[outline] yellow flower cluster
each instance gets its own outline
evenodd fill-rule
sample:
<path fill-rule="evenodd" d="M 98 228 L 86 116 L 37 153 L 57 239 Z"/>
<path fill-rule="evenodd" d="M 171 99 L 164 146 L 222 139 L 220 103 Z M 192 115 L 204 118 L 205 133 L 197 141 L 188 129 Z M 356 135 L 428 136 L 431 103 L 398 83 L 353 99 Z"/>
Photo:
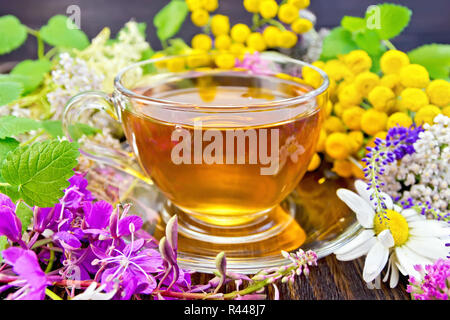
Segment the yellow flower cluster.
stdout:
<path fill-rule="evenodd" d="M 384 53 L 380 60 L 381 75 L 371 72 L 372 60 L 364 50 L 356 50 L 326 62 L 317 61 L 313 64 L 324 70 L 330 78 L 329 101 L 324 112 L 326 114 L 319 140 L 317 151 L 323 153 L 325 158 L 333 163 L 333 171 L 343 177 L 362 177 L 363 173 L 358 165 L 359 160 L 364 156 L 366 146 L 373 146 L 375 138 L 385 138 L 387 130 L 398 125 L 408 127 L 413 124 L 420 125 L 432 122 L 435 116 L 440 113 L 450 116 L 450 83 L 444 80 L 435 80 L 431 81 L 427 70 L 423 66 L 416 64 L 411 64 L 407 54 L 397 50 L 390 50 Z M 307 72 L 303 77 L 308 81 Z M 316 86 L 311 79 L 309 84 Z"/>

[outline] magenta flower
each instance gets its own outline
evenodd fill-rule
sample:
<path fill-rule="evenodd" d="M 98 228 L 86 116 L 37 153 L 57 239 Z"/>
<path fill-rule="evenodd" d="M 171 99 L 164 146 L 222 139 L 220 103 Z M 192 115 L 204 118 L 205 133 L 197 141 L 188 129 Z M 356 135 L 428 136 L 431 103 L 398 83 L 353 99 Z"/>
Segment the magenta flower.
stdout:
<path fill-rule="evenodd" d="M 12 266 L 14 271 L 19 277 L 19 279 L 12 282 L 7 286 L 2 287 L 2 291 L 11 287 L 19 287 L 21 288 L 9 296 L 8 299 L 19 300 L 43 300 L 45 296 L 45 291 L 46 287 L 49 282 L 45 274 L 40 267 L 37 256 L 33 251 L 24 249 L 17 247 L 12 247 L 3 251 L 2 255 L 6 263 Z"/>
<path fill-rule="evenodd" d="M 22 225 L 20 220 L 15 213 L 16 207 L 9 197 L 3 194 L 0 194 L 0 236 L 6 236 L 10 241 L 15 242 L 21 242 L 22 230 Z"/>
<path fill-rule="evenodd" d="M 85 214 L 85 218 L 86 224 L 89 228 L 96 229 L 105 229 L 109 225 L 111 214 L 113 211 L 113 206 L 107 202 L 102 200 L 95 203 L 89 202 L 85 202 L 83 205 L 83 209 Z"/>
<path fill-rule="evenodd" d="M 442 260 L 444 259 L 439 259 L 434 264 L 425 266 L 425 270 L 421 265 L 414 266 L 417 272 L 421 273 L 423 280 L 412 277 L 408 278 L 410 283 L 407 287 L 407 292 L 411 293 L 412 297 L 417 300 L 450 300 L 450 259 Z"/>
<path fill-rule="evenodd" d="M 269 61 L 265 60 L 261 57 L 259 52 L 254 52 L 253 54 L 247 53 L 245 55 L 243 60 L 241 62 L 238 58 L 235 67 L 237 68 L 241 68 L 249 70 L 252 73 L 258 75 L 270 75 L 274 74 L 274 71 L 270 68 L 269 63 Z"/>
<path fill-rule="evenodd" d="M 92 262 L 95 265 L 100 264 L 104 266 L 104 270 L 101 277 L 101 283 L 106 285 L 105 291 L 109 292 L 118 288 L 118 294 L 117 298 L 127 300 L 134 294 L 150 294 L 156 287 L 157 283 L 155 279 L 151 274 L 159 271 L 162 265 L 162 260 L 160 254 L 156 250 L 144 248 L 144 239 L 136 240 L 132 239 L 131 243 L 127 244 L 122 251 L 114 249 L 110 255 L 98 248 L 93 246 L 92 251 L 96 254 L 99 259 Z"/>

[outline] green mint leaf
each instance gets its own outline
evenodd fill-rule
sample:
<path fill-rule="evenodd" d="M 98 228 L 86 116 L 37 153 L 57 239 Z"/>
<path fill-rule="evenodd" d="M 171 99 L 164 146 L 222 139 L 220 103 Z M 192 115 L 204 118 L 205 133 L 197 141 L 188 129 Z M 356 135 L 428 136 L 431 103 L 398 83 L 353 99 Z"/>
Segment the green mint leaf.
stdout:
<path fill-rule="evenodd" d="M 0 74 L 0 81 L 1 83 L 6 82 L 11 82 L 18 83 L 22 88 L 22 96 L 27 93 L 28 93 L 33 90 L 33 81 L 32 77 L 24 75 L 20 75 L 16 74 L 17 75 L 9 74 Z"/>
<path fill-rule="evenodd" d="M 77 159 L 79 155 L 78 144 L 66 141 L 49 140 L 42 142 L 37 142 L 30 146 L 20 147 L 9 153 L 4 161 L 1 169 L 1 173 L 6 183 L 8 183 L 12 191 L 16 191 L 19 195 L 28 205 L 33 206 L 46 207 L 53 206 L 64 194 L 62 190 L 69 186 L 68 179 L 74 174 L 73 169 L 77 164 Z M 7 192 L 11 192 L 11 190 L 6 190 Z"/>
<path fill-rule="evenodd" d="M 21 95 L 24 89 L 22 84 L 20 82 L 6 81 L 2 81 L 4 82 L 0 82 L 0 107 L 8 104 L 18 99 Z"/>
<path fill-rule="evenodd" d="M 188 13 L 188 7 L 185 1 L 176 0 L 172 0 L 156 14 L 154 18 L 153 23 L 157 30 L 157 35 L 159 39 L 163 42 L 172 37 L 178 32 L 186 17 Z"/>
<path fill-rule="evenodd" d="M 39 60 L 25 60 L 16 65 L 9 75 L 16 76 L 22 76 L 22 83 L 24 87 L 24 94 L 26 94 L 33 91 L 41 84 L 44 79 L 44 75 L 50 71 L 51 67 L 51 61 L 44 59 Z"/>
<path fill-rule="evenodd" d="M 6 195 L 10 198 L 12 202 L 18 202 L 16 201 L 20 200 L 20 194 L 15 186 L 0 186 L 0 193 L 2 193 Z M 3 182 L 5 181 L 3 180 L 2 180 Z"/>
<path fill-rule="evenodd" d="M 5 54 L 10 52 L 16 49 L 22 45 L 25 41 L 27 37 L 27 32 L 26 28 L 19 20 L 19 19 L 12 15 L 8 15 L 0 17 L 0 54 Z"/>
<path fill-rule="evenodd" d="M 417 48 L 409 52 L 408 53 L 411 63 L 419 64 L 424 66 L 428 71 L 432 79 L 444 79 L 449 80 L 450 68 L 450 44 L 428 44 Z"/>
<path fill-rule="evenodd" d="M 90 43 L 86 34 L 82 31 L 67 17 L 63 15 L 56 15 L 49 20 L 47 24 L 40 29 L 40 34 L 43 40 L 49 44 L 56 47 L 65 48 L 75 48 L 81 50 L 87 47 Z"/>
<path fill-rule="evenodd" d="M 377 9 L 373 8 L 374 6 L 369 7 L 365 17 L 368 29 L 375 30 L 378 34 L 382 40 L 386 40 L 391 39 L 395 37 L 401 33 L 408 25 L 412 14 L 411 10 L 404 6 L 388 3 L 376 5 Z"/>
<path fill-rule="evenodd" d="M 70 126 L 69 131 L 71 135 L 74 140 L 78 140 L 81 136 L 85 135 L 90 136 L 88 135 L 93 135 L 101 132 L 101 130 L 82 123 L 78 123 Z M 62 121 L 58 120 L 45 120 L 41 122 L 41 123 L 44 130 L 54 138 L 63 137 L 65 136 L 63 130 L 62 125 Z"/>
<path fill-rule="evenodd" d="M 3 138 L 15 136 L 30 131 L 39 129 L 41 126 L 39 122 L 35 120 L 28 118 L 23 118 L 12 116 L 4 116 L 0 118 L 0 139 L 5 139 Z M 0 85 L 1 88 L 1 82 Z"/>
<path fill-rule="evenodd" d="M 156 69 L 153 63 L 149 63 L 147 64 L 146 64 L 141 67 L 142 69 L 144 74 L 150 74 L 156 72 Z M 141 53 L 141 61 L 150 59 L 153 56 L 155 52 L 153 49 L 149 48 L 147 49 Z"/>
<path fill-rule="evenodd" d="M 20 144 L 21 143 L 17 140 L 13 138 L 9 137 L 2 139 L 0 139 L 0 168 L 2 164 L 4 159 L 5 159 L 7 154 L 11 151 L 15 150 Z"/>
<path fill-rule="evenodd" d="M 339 54 L 345 54 L 357 49 L 359 48 L 352 38 L 352 33 L 342 27 L 337 27 L 332 29 L 330 33 L 324 40 L 322 49 L 321 60 L 327 60 L 335 58 Z"/>
<path fill-rule="evenodd" d="M 22 225 L 22 233 L 26 231 L 31 223 L 32 218 L 33 216 L 33 212 L 26 204 L 21 201 L 20 200 L 18 204 L 17 204 L 15 213 L 20 220 Z"/>
<path fill-rule="evenodd" d="M 364 18 L 348 16 L 344 16 L 341 21 L 341 26 L 345 29 L 351 32 L 363 31 L 366 27 L 366 21 Z"/>
<path fill-rule="evenodd" d="M 381 44 L 381 40 L 377 32 L 373 30 L 366 30 L 357 32 L 352 36 L 356 44 L 370 55 L 379 56 L 381 52 L 383 52 L 384 48 Z"/>

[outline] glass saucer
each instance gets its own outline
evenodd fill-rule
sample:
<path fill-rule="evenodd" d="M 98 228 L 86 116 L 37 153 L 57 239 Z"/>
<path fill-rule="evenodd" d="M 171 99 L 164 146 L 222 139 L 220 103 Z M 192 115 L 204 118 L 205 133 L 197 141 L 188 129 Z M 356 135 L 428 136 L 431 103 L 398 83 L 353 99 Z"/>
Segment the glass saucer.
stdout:
<path fill-rule="evenodd" d="M 325 166 L 314 172 L 307 173 L 297 187 L 278 207 L 271 211 L 270 216 L 263 217 L 254 227 L 261 231 L 251 237 L 240 234 L 234 235 L 231 227 L 219 231 L 219 236 L 211 236 L 211 230 L 205 230 L 201 224 L 188 216 L 178 220 L 189 224 L 188 228 L 179 223 L 178 257 L 179 265 L 184 269 L 208 273 L 215 271 L 215 256 L 221 251 L 225 251 L 227 258 L 227 267 L 229 271 L 250 274 L 265 268 L 281 266 L 290 262 L 282 256 L 280 250 L 295 251 L 299 249 L 315 251 L 319 258 L 325 257 L 350 240 L 360 232 L 360 227 L 356 222 L 355 216 L 342 201 L 337 198 L 336 193 L 337 188 L 353 188 L 353 180 L 339 178 Z M 165 223 L 174 212 L 170 202 L 153 186 L 114 168 L 104 166 L 91 170 L 87 178 L 94 189 L 91 189 L 97 197 L 113 202 L 119 201 L 133 204 L 130 213 L 142 216 L 145 222 L 144 229 L 159 240 L 164 234 Z M 114 191 L 109 194 L 95 192 L 96 180 L 109 181 Z M 234 242 L 221 243 L 220 232 L 229 240 L 231 235 L 236 237 Z M 277 221 L 273 224 L 282 229 L 273 230 L 269 221 Z"/>

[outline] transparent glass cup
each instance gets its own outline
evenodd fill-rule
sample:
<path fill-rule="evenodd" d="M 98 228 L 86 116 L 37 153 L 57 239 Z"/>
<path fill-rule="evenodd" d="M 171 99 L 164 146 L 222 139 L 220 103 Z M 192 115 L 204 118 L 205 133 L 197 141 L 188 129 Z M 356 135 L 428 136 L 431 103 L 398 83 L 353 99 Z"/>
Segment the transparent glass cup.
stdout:
<path fill-rule="evenodd" d="M 159 209 L 164 222 L 176 213 L 178 217 L 181 253 L 190 258 L 206 257 L 210 263 L 218 252 L 225 250 L 229 256 L 254 262 L 282 249 L 286 250 L 298 248 L 304 240 L 301 229 L 292 218 L 289 207 L 279 205 L 300 182 L 315 151 L 327 97 L 328 79 L 325 73 L 311 65 L 282 55 L 268 53 L 246 57 L 233 68 L 223 69 L 217 67 L 218 56 L 204 53 L 160 58 L 134 64 L 122 70 L 116 77 L 112 96 L 102 92 L 83 92 L 73 97 L 67 104 L 63 120 L 63 127 L 69 140 L 73 140 L 69 127 L 76 123 L 89 121 L 87 114 L 105 111 L 119 124 L 125 135 L 127 149 L 113 149 L 91 141 L 82 145 L 80 150 L 88 158 L 111 165 L 156 186 L 167 200 Z"/>

